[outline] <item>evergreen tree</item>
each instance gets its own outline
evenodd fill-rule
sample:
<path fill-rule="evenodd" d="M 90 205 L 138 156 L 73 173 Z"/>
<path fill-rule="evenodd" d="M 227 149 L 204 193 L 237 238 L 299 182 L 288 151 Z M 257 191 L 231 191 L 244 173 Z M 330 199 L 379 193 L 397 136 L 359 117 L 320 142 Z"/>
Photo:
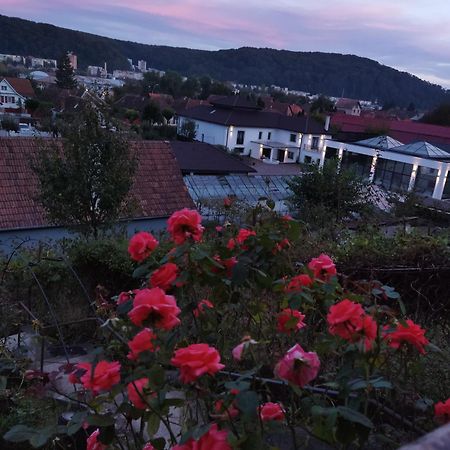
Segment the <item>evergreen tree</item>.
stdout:
<path fill-rule="evenodd" d="M 58 61 L 58 66 L 56 72 L 56 83 L 59 88 L 66 89 L 72 89 L 77 86 L 77 82 L 74 75 L 74 71 L 72 66 L 70 62 L 68 54 L 66 52 Z"/>

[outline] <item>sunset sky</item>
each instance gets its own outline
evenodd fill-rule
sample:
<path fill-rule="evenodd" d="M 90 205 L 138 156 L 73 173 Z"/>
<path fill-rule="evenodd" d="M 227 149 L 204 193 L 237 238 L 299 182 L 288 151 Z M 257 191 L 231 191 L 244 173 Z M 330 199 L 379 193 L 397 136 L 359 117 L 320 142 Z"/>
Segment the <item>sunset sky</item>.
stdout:
<path fill-rule="evenodd" d="M 244 46 L 281 48 L 299 51 L 319 51 L 356 54 L 374 59 L 384 64 L 413 73 L 424 79 L 450 88 L 450 0 L 442 0 L 253 0 L 134 0 L 130 2 L 119 0 L 0 0 L 0 13 L 111 37 L 145 43 L 208 49 L 234 48 Z"/>

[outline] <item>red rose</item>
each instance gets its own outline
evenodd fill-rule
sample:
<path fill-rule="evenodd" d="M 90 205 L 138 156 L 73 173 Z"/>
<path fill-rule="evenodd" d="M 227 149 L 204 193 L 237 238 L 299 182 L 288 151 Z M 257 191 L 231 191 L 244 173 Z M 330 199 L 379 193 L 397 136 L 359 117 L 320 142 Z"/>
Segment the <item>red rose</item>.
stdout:
<path fill-rule="evenodd" d="M 233 257 L 223 260 L 222 261 L 219 255 L 215 255 L 213 258 L 217 263 L 223 266 L 227 271 L 227 277 L 231 277 L 233 268 L 238 262 L 237 257 Z M 211 270 L 215 273 L 220 273 L 221 269 L 217 267 L 213 267 Z"/>
<path fill-rule="evenodd" d="M 128 342 L 128 344 L 130 351 L 127 356 L 129 360 L 134 360 L 138 358 L 139 354 L 145 351 L 150 351 L 152 352 L 156 350 L 153 342 L 157 337 L 150 328 L 145 328 L 137 334 L 136 334 L 134 338 Z"/>
<path fill-rule="evenodd" d="M 436 421 L 443 424 L 450 422 L 450 398 L 443 402 L 439 402 L 434 405 L 434 413 Z"/>
<path fill-rule="evenodd" d="M 161 266 L 160 268 L 153 272 L 150 278 L 150 283 L 152 287 L 158 287 L 166 291 L 170 289 L 177 278 L 179 274 L 179 270 L 177 265 L 169 262 Z"/>
<path fill-rule="evenodd" d="M 87 438 L 86 445 L 86 450 L 105 450 L 107 449 L 107 445 L 105 445 L 98 441 L 98 437 L 100 433 L 99 429 L 97 429 Z"/>
<path fill-rule="evenodd" d="M 289 334 L 293 331 L 297 331 L 306 326 L 303 320 L 306 316 L 296 310 L 290 309 L 291 308 L 286 308 L 279 313 L 278 318 L 278 324 L 277 331 L 284 333 Z"/>
<path fill-rule="evenodd" d="M 190 210 L 186 208 L 175 212 L 168 220 L 168 230 L 171 235 L 173 241 L 177 244 L 183 244 L 188 238 L 192 238 L 196 242 L 200 241 L 202 237 L 204 228 L 201 224 L 202 219 L 199 213 L 195 210 Z"/>
<path fill-rule="evenodd" d="M 145 444 L 145 445 L 142 450 L 156 450 L 151 443 L 149 443 Z"/>
<path fill-rule="evenodd" d="M 301 274 L 292 278 L 291 280 L 285 289 L 286 292 L 298 292 L 302 291 L 303 287 L 310 287 L 313 283 L 313 281 L 309 275 L 305 274 Z"/>
<path fill-rule="evenodd" d="M 224 203 L 224 207 L 228 208 L 229 207 L 232 205 L 233 201 L 231 198 L 227 197 L 225 197 L 223 203 Z"/>
<path fill-rule="evenodd" d="M 275 254 L 282 251 L 284 249 L 290 247 L 291 244 L 290 241 L 286 238 L 284 239 L 278 243 L 277 242 L 272 250 L 272 254 L 276 255 Z"/>
<path fill-rule="evenodd" d="M 195 317 L 198 317 L 205 312 L 206 309 L 209 308 L 211 309 L 215 307 L 214 306 L 213 303 L 206 299 L 202 299 L 198 304 L 196 309 L 194 309 L 193 313 Z"/>
<path fill-rule="evenodd" d="M 285 417 L 285 413 L 283 409 L 279 403 L 268 402 L 268 403 L 263 404 L 259 407 L 259 411 L 260 417 L 262 421 L 283 421 Z"/>
<path fill-rule="evenodd" d="M 107 391 L 120 382 L 120 372 L 121 366 L 119 362 L 113 362 L 99 361 L 93 370 L 92 363 L 81 363 L 77 364 L 77 369 L 84 369 L 85 373 L 80 377 L 80 381 L 86 389 L 90 389 L 95 393 L 102 391 Z"/>
<path fill-rule="evenodd" d="M 147 232 L 139 232 L 133 236 L 130 240 L 128 248 L 129 253 L 131 258 L 136 261 L 142 261 L 148 257 L 154 249 L 158 246 L 158 242 L 153 235 Z"/>
<path fill-rule="evenodd" d="M 364 310 L 360 304 L 351 301 L 345 298 L 344 300 L 330 307 L 327 319 L 330 334 L 339 336 L 344 339 L 351 341 L 354 339 L 354 335 L 362 329 L 363 323 L 363 318 L 365 314 Z"/>
<path fill-rule="evenodd" d="M 149 379 L 147 378 L 141 378 L 130 382 L 127 386 L 127 391 L 129 399 L 136 408 L 141 409 L 146 409 L 145 396 L 144 389 L 148 387 Z"/>
<path fill-rule="evenodd" d="M 177 316 L 180 314 L 181 310 L 179 309 L 173 296 L 166 295 L 162 288 L 140 289 L 136 294 L 133 303 L 133 308 L 128 314 L 132 322 L 137 326 L 141 326 L 145 320 L 151 320 L 155 322 L 155 326 L 166 330 L 170 330 L 181 323 Z"/>
<path fill-rule="evenodd" d="M 403 344 L 410 344 L 417 348 L 418 352 L 422 354 L 426 353 L 424 346 L 430 344 L 428 340 L 425 336 L 425 331 L 419 325 L 415 324 L 412 320 L 408 319 L 405 326 L 400 323 L 398 323 L 395 331 L 390 333 L 385 334 L 384 338 L 389 342 L 389 346 L 393 348 L 397 349 Z"/>
<path fill-rule="evenodd" d="M 227 244 L 227 249 L 232 250 L 236 247 L 236 243 L 235 239 L 231 238 L 231 240 L 230 238 Z"/>
<path fill-rule="evenodd" d="M 226 366 L 220 363 L 220 353 L 213 347 L 211 347 L 206 344 L 201 343 L 199 344 L 192 344 L 185 348 L 180 349 L 175 352 L 174 356 L 171 360 L 172 364 L 180 369 L 180 378 L 183 383 L 188 383 L 193 382 L 206 373 L 213 375 Z"/>
<path fill-rule="evenodd" d="M 130 292 L 121 292 L 118 296 L 117 301 L 117 305 L 120 305 L 127 302 L 127 301 L 131 299 L 131 295 Z"/>
<path fill-rule="evenodd" d="M 332 260 L 329 256 L 325 254 L 321 254 L 318 258 L 314 258 L 309 262 L 308 267 L 313 273 L 314 277 L 327 281 L 333 276 L 337 274 L 336 268 Z"/>
<path fill-rule="evenodd" d="M 223 420 L 227 420 L 232 419 L 238 416 L 239 414 L 239 410 L 235 407 L 233 403 L 231 403 L 231 405 L 227 407 L 224 406 L 224 401 L 220 399 L 216 401 L 214 405 L 214 409 L 216 413 L 220 414 L 220 419 Z"/>
<path fill-rule="evenodd" d="M 240 229 L 236 238 L 236 242 L 241 245 L 249 238 L 252 236 L 256 236 L 256 232 L 251 230 L 245 229 Z"/>
<path fill-rule="evenodd" d="M 181 445 L 175 445 L 172 450 L 233 450 L 227 440 L 227 436 L 228 434 L 226 430 L 219 430 L 217 424 L 213 424 L 208 431 L 197 441 L 193 439 L 189 439 L 185 444 Z"/>
<path fill-rule="evenodd" d="M 317 377 L 320 367 L 320 361 L 317 354 L 314 352 L 306 352 L 298 343 L 295 346 L 291 348 L 277 364 L 275 367 L 274 372 L 277 377 L 281 379 L 302 387 Z"/>

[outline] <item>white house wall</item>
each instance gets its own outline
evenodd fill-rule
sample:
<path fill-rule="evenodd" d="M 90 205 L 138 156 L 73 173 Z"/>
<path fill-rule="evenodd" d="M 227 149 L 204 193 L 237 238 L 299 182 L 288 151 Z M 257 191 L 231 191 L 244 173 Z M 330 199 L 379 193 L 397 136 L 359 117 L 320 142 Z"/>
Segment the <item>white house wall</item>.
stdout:
<path fill-rule="evenodd" d="M 24 106 L 25 98 L 18 94 L 5 79 L 0 82 L 0 106 L 3 108 L 10 108 L 17 109 Z"/>

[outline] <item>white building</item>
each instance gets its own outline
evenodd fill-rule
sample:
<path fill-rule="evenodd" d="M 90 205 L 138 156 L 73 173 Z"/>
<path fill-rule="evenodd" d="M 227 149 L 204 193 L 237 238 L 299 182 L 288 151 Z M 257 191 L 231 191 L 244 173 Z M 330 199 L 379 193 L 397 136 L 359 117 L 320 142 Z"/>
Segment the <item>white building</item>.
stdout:
<path fill-rule="evenodd" d="M 238 96 L 232 96 L 218 99 L 211 102 L 212 106 L 203 105 L 188 109 L 178 114 L 178 132 L 181 132 L 184 122 L 191 121 L 195 123 L 197 140 L 215 145 L 221 145 L 232 151 L 271 163 L 317 162 L 322 165 L 325 157 L 325 140 L 330 137 L 325 130 L 324 125 L 309 117 L 291 117 L 271 112 L 262 111 L 255 103 Z"/>
<path fill-rule="evenodd" d="M 90 76 L 97 77 L 105 77 L 107 76 L 107 72 L 105 68 L 100 66 L 88 66 L 87 70 L 87 74 Z"/>
<path fill-rule="evenodd" d="M 17 109 L 24 108 L 26 99 L 29 98 L 34 97 L 34 90 L 29 80 L 17 78 L 7 77 L 0 79 L 0 109 Z"/>
<path fill-rule="evenodd" d="M 143 78 L 143 73 L 139 72 L 128 71 L 122 70 L 114 70 L 113 73 L 113 78 L 122 79 L 142 80 Z"/>
<path fill-rule="evenodd" d="M 330 140 L 325 141 L 325 158 L 338 157 L 343 167 L 351 167 L 359 174 L 375 184 L 379 185 L 390 191 L 398 191 L 402 192 L 413 191 L 419 194 L 437 199 L 443 199 L 450 198 L 450 183 L 448 175 L 450 167 L 450 145 L 447 151 L 435 145 L 425 142 L 416 142 L 405 145 L 389 136 L 381 136 L 352 143 L 347 143 Z"/>
<path fill-rule="evenodd" d="M 142 72 L 146 72 L 147 68 L 147 62 L 143 60 L 138 60 L 138 66 L 137 64 L 138 70 L 140 70 Z"/>
<path fill-rule="evenodd" d="M 57 62 L 55 59 L 51 59 L 41 58 L 31 57 L 30 60 L 30 64 L 32 68 L 56 68 L 57 66 Z"/>

